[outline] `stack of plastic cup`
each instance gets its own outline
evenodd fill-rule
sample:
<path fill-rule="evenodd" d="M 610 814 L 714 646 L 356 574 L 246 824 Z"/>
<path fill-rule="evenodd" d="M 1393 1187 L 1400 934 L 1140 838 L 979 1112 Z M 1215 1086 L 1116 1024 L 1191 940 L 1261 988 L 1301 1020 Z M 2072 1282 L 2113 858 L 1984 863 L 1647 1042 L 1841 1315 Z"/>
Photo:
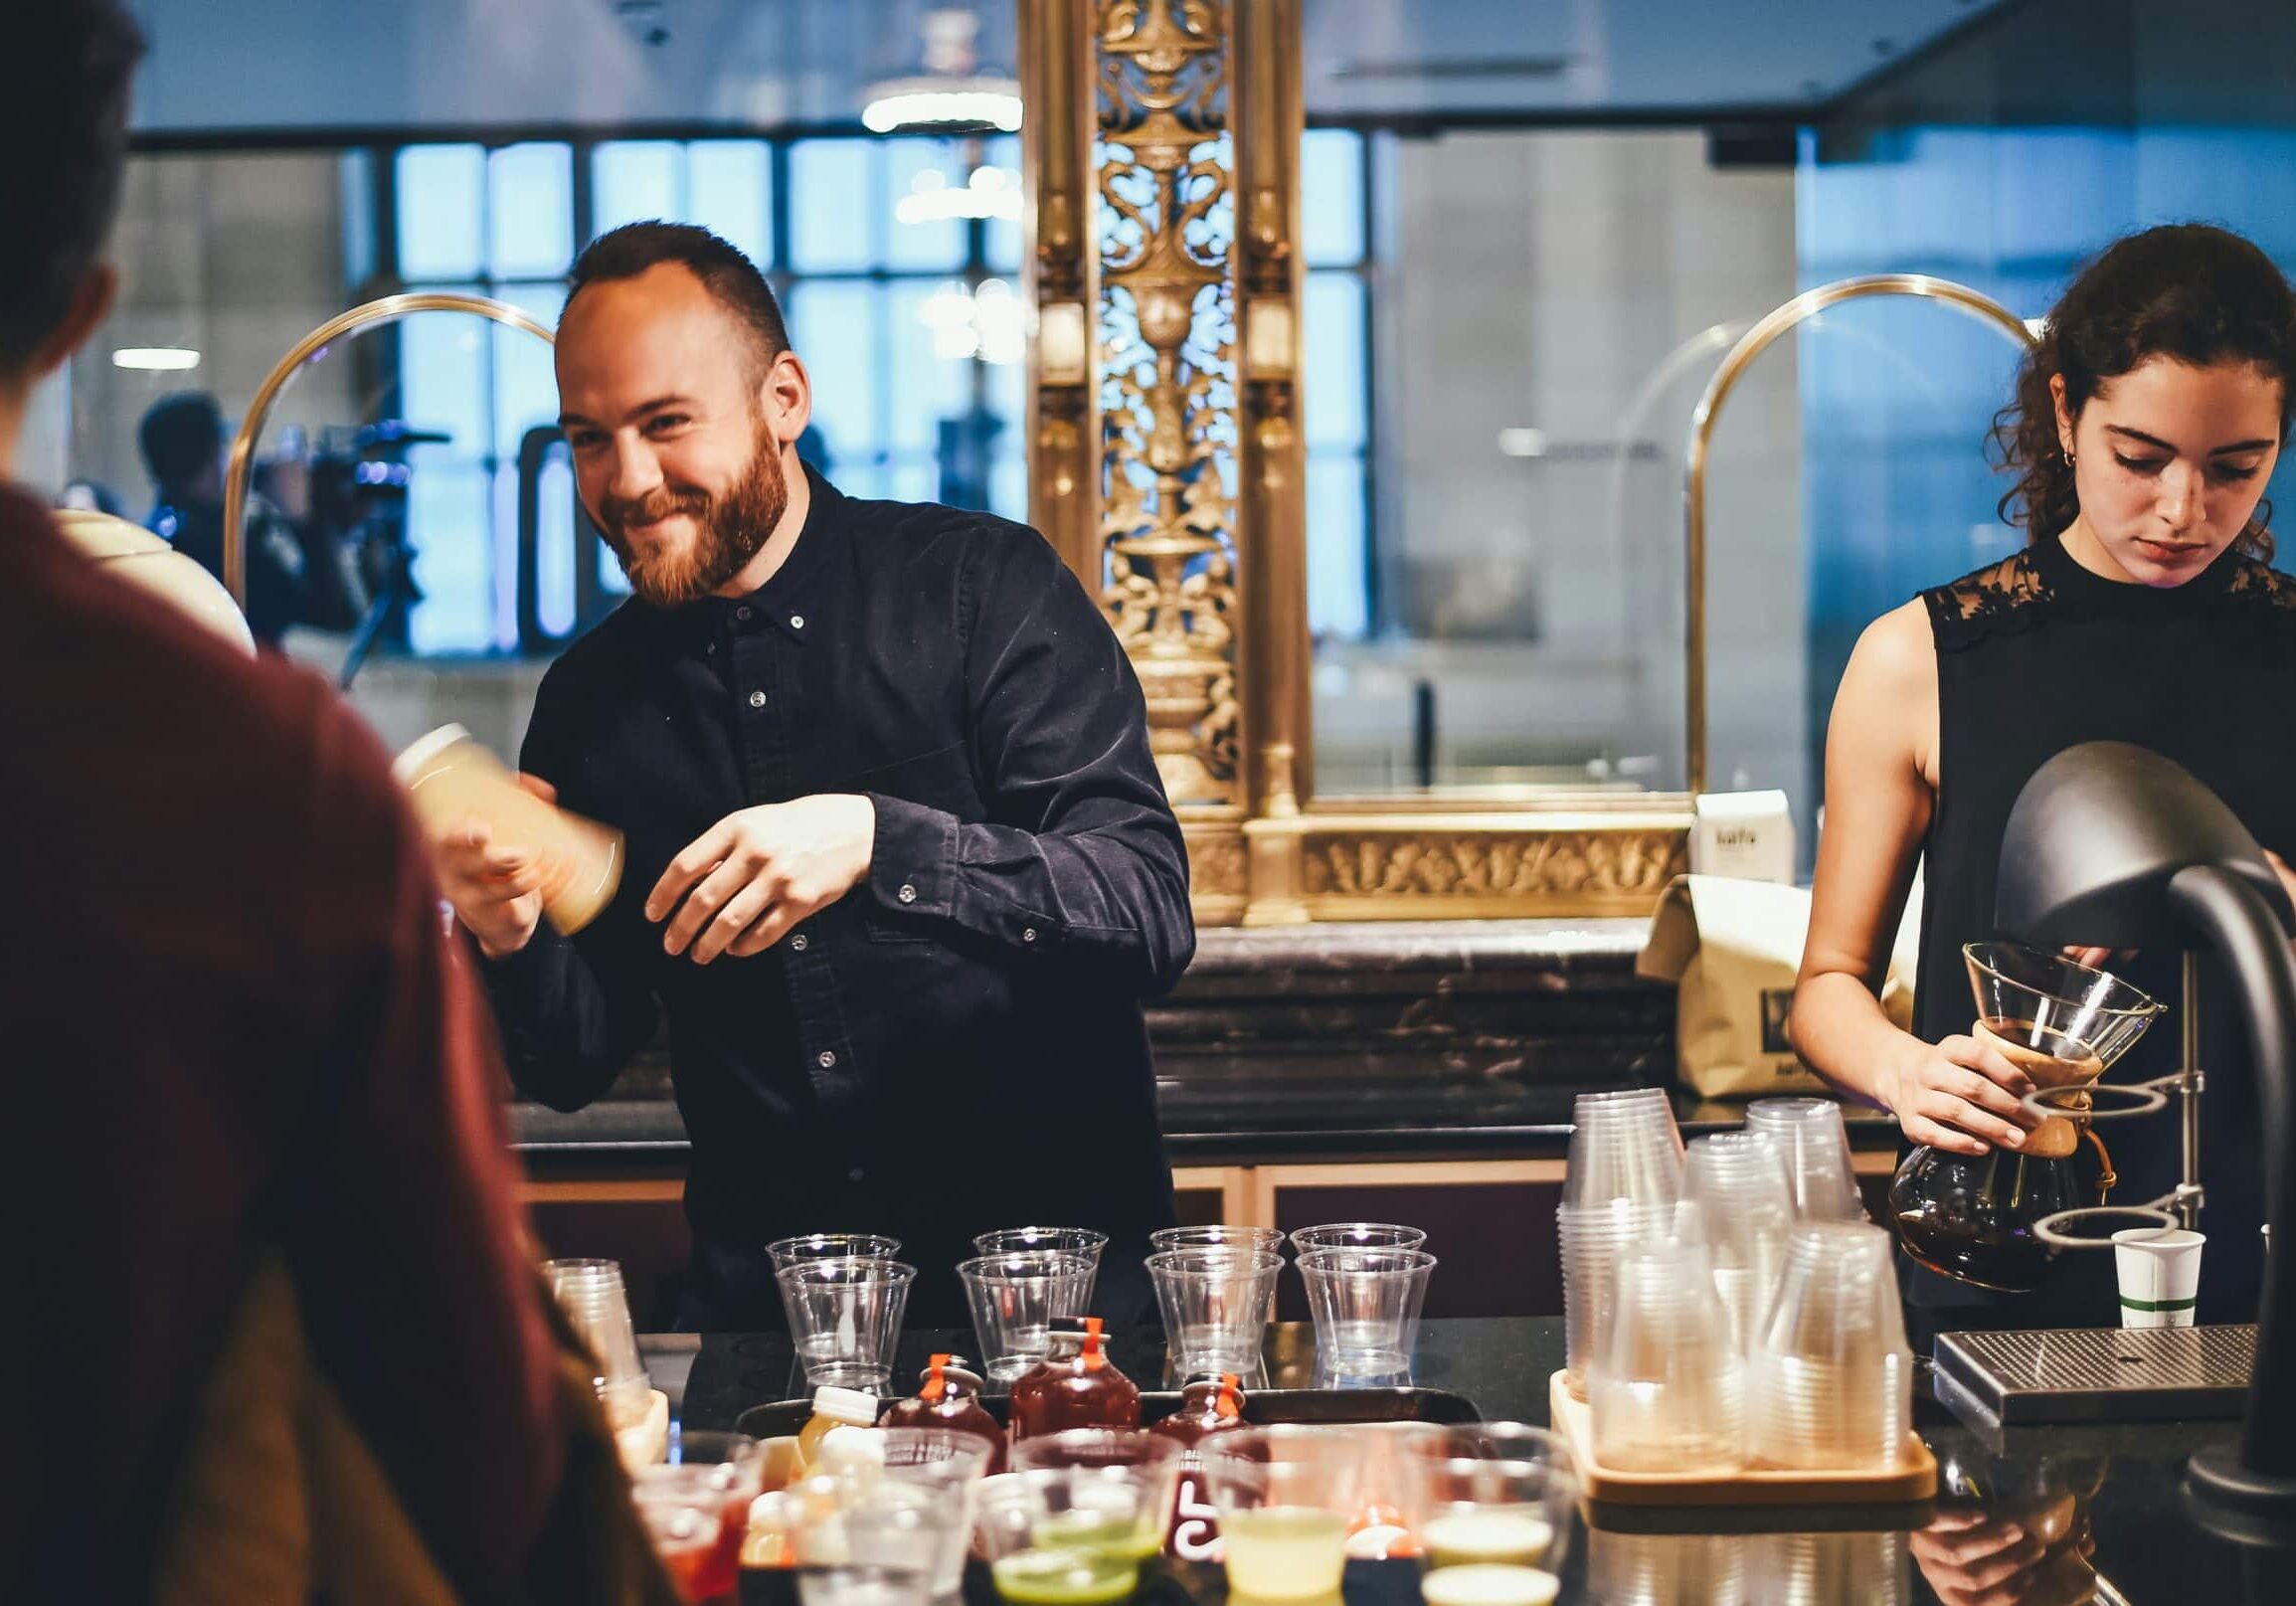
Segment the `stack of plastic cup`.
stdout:
<path fill-rule="evenodd" d="M 1284 1263 L 1278 1252 L 1238 1246 L 1175 1249 L 1151 1254 L 1145 1261 L 1154 1286 L 1173 1369 L 1180 1377 L 1198 1373 L 1253 1375 L 1258 1369 L 1277 1281 Z"/>
<path fill-rule="evenodd" d="M 877 1257 L 805 1259 L 777 1271 L 776 1276 L 797 1357 L 808 1385 L 881 1390 L 889 1381 L 909 1292 L 917 1273 L 913 1266 Z"/>
<path fill-rule="evenodd" d="M 1883 1531 L 1799 1532 L 1756 1535 L 1748 1543 L 1749 1598 L 1773 1606 L 1895 1606 L 1913 1599 L 1909 1548 L 1903 1532 Z M 1985 1595 L 1979 1598 L 2015 1598 L 2007 1592 L 2000 1596 Z"/>
<path fill-rule="evenodd" d="M 1803 1220 L 1863 1221 L 1865 1214 L 1852 1168 L 1850 1150 L 1840 1105 L 1826 1098 L 1762 1099 L 1748 1106 L 1745 1123 L 1746 1131 L 1767 1135 L 1779 1145 L 1792 1183 L 1797 1211 Z"/>
<path fill-rule="evenodd" d="M 1605 1468 L 1627 1472 L 1731 1472 L 1743 1464 L 1745 1436 L 1742 1359 L 1714 1282 L 1707 1248 L 1698 1242 L 1652 1242 L 1628 1247 L 1618 1258 L 1608 1340 L 1591 1358 L 1587 1376 L 1594 1457 Z"/>
<path fill-rule="evenodd" d="M 860 1233 L 815 1233 L 776 1240 L 768 1245 L 768 1252 L 776 1272 L 807 1260 L 822 1259 L 875 1258 L 896 1259 L 902 1246 L 900 1240 L 884 1235 Z"/>
<path fill-rule="evenodd" d="M 597 1258 L 546 1261 L 543 1272 L 576 1334 L 583 1339 L 597 1365 L 596 1386 L 613 1428 L 618 1432 L 642 1423 L 650 1407 L 652 1386 L 638 1351 L 619 1263 Z"/>
<path fill-rule="evenodd" d="M 1585 1369 L 1603 1334 L 1620 1251 L 1651 1236 L 1671 1236 L 1682 1188 L 1682 1146 L 1667 1094 L 1658 1088 L 1580 1095 L 1574 1105 L 1574 1126 L 1557 1228 L 1563 1274 L 1568 1344 L 1567 1380 L 1573 1394 L 1583 1400 Z"/>
<path fill-rule="evenodd" d="M 1729 1326 L 1739 1351 L 1748 1349 L 1776 1292 L 1788 1238 L 1797 1221 L 1790 1183 L 1778 1145 L 1765 1133 L 1724 1133 L 1697 1139 L 1688 1146 L 1685 1158 L 1684 1207 L 1694 1213 L 1695 1228 L 1709 1250 L 1714 1282 L 1729 1317 Z"/>
<path fill-rule="evenodd" d="M 1586 1599 L 1604 1606 L 1769 1606 L 1765 1599 L 1748 1593 L 1746 1586 L 1748 1536 L 1734 1533 L 1636 1533 L 1589 1527 Z"/>
<path fill-rule="evenodd" d="M 1026 1373 L 1050 1353 L 1052 1326 L 1062 1320 L 1084 1317 L 1094 1282 L 1094 1264 L 1081 1254 L 1057 1250 L 1025 1250 L 986 1255 L 960 1263 L 957 1270 L 967 1297 L 987 1376 L 1006 1383 Z"/>
<path fill-rule="evenodd" d="M 1884 1471 L 1901 1465 L 1911 1423 L 1912 1364 L 1894 1273 L 1892 1236 L 1870 1223 L 1825 1222 L 1799 1226 L 1790 1240 L 1777 1299 L 1747 1359 L 1748 1442 L 1751 1459 L 1761 1466 L 1794 1470 Z"/>
<path fill-rule="evenodd" d="M 1157 1229 L 1148 1235 L 1153 1253 L 1202 1248 L 1237 1248 L 1278 1252 L 1286 1239 L 1282 1229 L 1230 1224 L 1208 1224 Z"/>
<path fill-rule="evenodd" d="M 1346 1248 L 1387 1248 L 1420 1249 L 1425 1247 L 1428 1234 L 1423 1229 L 1397 1224 L 1365 1222 L 1342 1222 L 1310 1227 L 1291 1232 L 1290 1239 L 1298 1253 L 1305 1254 L 1322 1249 Z"/>
<path fill-rule="evenodd" d="M 1436 1257 L 1422 1250 L 1397 1248 L 1320 1249 L 1302 1255 L 1299 1264 L 1314 1324 L 1317 1347 L 1316 1374 L 1319 1386 L 1383 1386 L 1409 1383 L 1420 1316 Z"/>
<path fill-rule="evenodd" d="M 991 1231 L 974 1236 L 973 1243 L 976 1255 L 986 1257 L 1028 1252 L 1056 1251 L 1083 1256 L 1091 1265 L 1093 1276 L 1086 1293 L 1087 1306 L 1091 1303 L 1108 1235 L 1090 1228 L 1054 1226 L 1024 1226 Z"/>

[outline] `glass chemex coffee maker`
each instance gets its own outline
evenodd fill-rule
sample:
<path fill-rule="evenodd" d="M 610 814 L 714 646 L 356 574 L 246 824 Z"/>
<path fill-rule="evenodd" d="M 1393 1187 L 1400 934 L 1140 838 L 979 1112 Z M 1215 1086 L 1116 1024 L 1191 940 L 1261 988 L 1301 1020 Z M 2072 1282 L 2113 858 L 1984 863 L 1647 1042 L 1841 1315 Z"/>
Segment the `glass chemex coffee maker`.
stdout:
<path fill-rule="evenodd" d="M 2056 1250 L 2070 1245 L 2062 1231 L 2093 1209 L 2119 1218 L 2175 1224 L 2155 1200 L 2133 1207 L 2108 1204 L 2116 1179 L 2109 1151 L 2096 1129 L 2099 1098 L 2119 1106 L 2113 1115 L 2146 1114 L 2164 1107 L 2163 1083 L 2134 1088 L 2098 1087 L 2098 1079 L 2142 1037 L 2167 1008 L 2121 979 L 2048 952 L 2014 942 L 1981 942 L 1962 948 L 1978 1011 L 1973 1035 L 2018 1065 L 2035 1085 L 2031 1102 L 2047 1111 L 2020 1150 L 1997 1148 L 1974 1158 L 1924 1146 L 1912 1152 L 1895 1172 L 1888 1195 L 1893 1225 L 1902 1244 L 1915 1261 L 1945 1276 L 1980 1287 L 2019 1294 L 2038 1287 Z"/>

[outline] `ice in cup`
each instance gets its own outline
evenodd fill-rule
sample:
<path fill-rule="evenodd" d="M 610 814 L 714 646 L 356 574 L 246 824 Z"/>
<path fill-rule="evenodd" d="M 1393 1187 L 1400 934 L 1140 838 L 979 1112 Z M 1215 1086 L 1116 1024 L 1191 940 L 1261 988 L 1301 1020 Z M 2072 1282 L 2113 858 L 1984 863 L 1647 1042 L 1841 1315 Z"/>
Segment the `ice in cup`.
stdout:
<path fill-rule="evenodd" d="M 530 851 L 537 857 L 544 913 L 558 931 L 569 936 L 585 928 L 609 905 L 620 881 L 625 845 L 620 830 L 563 809 L 527 791 L 507 768 L 460 726 L 448 723 L 412 743 L 393 764 L 394 775 L 408 792 L 418 815 L 436 832 L 474 816 L 486 823 L 496 843 Z"/>

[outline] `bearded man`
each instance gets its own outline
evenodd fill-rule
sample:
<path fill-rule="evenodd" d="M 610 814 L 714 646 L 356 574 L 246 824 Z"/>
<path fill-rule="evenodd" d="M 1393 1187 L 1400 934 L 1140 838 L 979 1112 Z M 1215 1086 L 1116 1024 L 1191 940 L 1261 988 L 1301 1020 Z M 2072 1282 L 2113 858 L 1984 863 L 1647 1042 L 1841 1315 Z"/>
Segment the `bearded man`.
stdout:
<path fill-rule="evenodd" d="M 775 1327 L 783 1320 L 766 1244 L 787 1234 L 858 1230 L 896 1236 L 921 1274 L 909 1302 L 912 1327 L 967 1320 L 954 1269 L 979 1231 L 1035 1223 L 1094 1227 L 1111 1235 L 1097 1307 L 1118 1321 L 1146 1314 L 1146 1235 L 1173 1219 L 1141 1000 L 1171 986 L 1194 950 L 1184 849 L 1150 755 L 1142 689 L 1100 609 L 1037 533 L 979 512 L 847 498 L 797 459 L 811 389 L 766 279 L 734 247 L 695 227 L 645 222 L 602 236 L 577 262 L 556 347 L 557 381 L 582 501 L 623 566 L 634 596 L 554 663 L 540 685 L 520 763 L 539 790 L 627 833 L 627 869 L 612 909 L 572 940 L 541 922 L 533 855 L 466 822 L 436 841 L 442 882 L 480 954 L 520 1088 L 561 1111 L 598 1099 L 666 1015 L 677 1098 L 692 1145 L 685 1208 L 695 1239 L 678 1324 L 691 1331 Z"/>

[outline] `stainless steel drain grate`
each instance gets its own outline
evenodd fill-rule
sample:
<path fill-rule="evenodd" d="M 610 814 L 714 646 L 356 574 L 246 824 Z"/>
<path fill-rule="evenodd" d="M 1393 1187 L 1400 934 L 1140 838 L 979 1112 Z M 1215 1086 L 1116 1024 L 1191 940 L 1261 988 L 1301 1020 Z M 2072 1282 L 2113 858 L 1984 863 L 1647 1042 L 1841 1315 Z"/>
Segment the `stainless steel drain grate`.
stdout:
<path fill-rule="evenodd" d="M 1936 1360 L 1951 1399 L 1972 1402 L 1996 1423 L 2151 1420 L 2240 1416 L 2254 1356 L 2256 1327 L 2245 1325 L 2156 1330 L 2044 1330 L 1942 1334 L 1937 1339 Z"/>

